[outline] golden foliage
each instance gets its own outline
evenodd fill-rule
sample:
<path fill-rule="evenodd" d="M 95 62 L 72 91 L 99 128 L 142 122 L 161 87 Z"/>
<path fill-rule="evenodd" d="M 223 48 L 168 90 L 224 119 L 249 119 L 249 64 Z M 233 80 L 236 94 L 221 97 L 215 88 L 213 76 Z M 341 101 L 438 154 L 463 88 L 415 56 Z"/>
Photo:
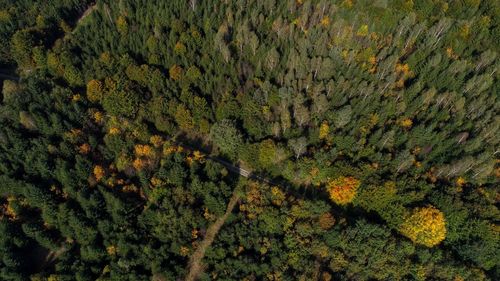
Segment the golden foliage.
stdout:
<path fill-rule="evenodd" d="M 49 69 L 55 72 L 59 75 L 62 75 L 64 72 L 64 70 L 56 54 L 52 52 L 48 52 L 47 57 L 47 65 Z"/>
<path fill-rule="evenodd" d="M 327 121 L 323 121 L 320 127 L 319 132 L 319 138 L 322 139 L 326 139 L 328 137 L 329 131 L 329 125 Z"/>
<path fill-rule="evenodd" d="M 117 251 L 117 250 L 116 246 L 112 245 L 111 245 L 107 247 L 106 250 L 108 254 L 112 256 L 116 255 Z"/>
<path fill-rule="evenodd" d="M 63 31 L 65 33 L 70 33 L 71 31 L 71 26 L 67 25 L 69 24 L 67 23 L 63 20 L 61 22 L 60 20 L 59 26 Z"/>
<path fill-rule="evenodd" d="M 163 151 L 163 155 L 166 156 L 170 154 L 175 152 L 176 151 L 176 147 L 174 146 L 164 146 Z"/>
<path fill-rule="evenodd" d="M 191 156 L 187 156 L 186 158 L 186 162 L 188 166 L 191 166 L 193 162 L 193 157 Z"/>
<path fill-rule="evenodd" d="M 70 132 L 65 132 L 64 135 L 71 143 L 73 143 L 77 142 L 80 137 L 82 137 L 83 133 L 82 130 L 74 128 L 69 131 Z"/>
<path fill-rule="evenodd" d="M 456 181 L 457 186 L 462 187 L 466 182 L 466 180 L 462 177 L 458 177 Z"/>
<path fill-rule="evenodd" d="M 190 249 L 184 246 L 183 245 L 180 249 L 180 255 L 183 256 L 187 257 L 188 256 L 190 251 L 188 250 Z"/>
<path fill-rule="evenodd" d="M 319 225 L 321 229 L 326 230 L 330 229 L 335 223 L 335 219 L 331 213 L 327 212 L 325 213 L 323 213 L 319 218 Z"/>
<path fill-rule="evenodd" d="M 364 24 L 366 25 L 362 25 L 358 30 L 356 34 L 356 35 L 360 36 L 364 36 L 363 37 L 368 35 L 368 25 Z"/>
<path fill-rule="evenodd" d="M 164 183 L 161 179 L 154 177 L 152 177 L 150 181 L 152 186 L 154 187 L 158 187 L 164 184 Z"/>
<path fill-rule="evenodd" d="M 204 208 L 204 213 L 203 215 L 205 219 L 210 220 L 215 220 L 216 218 L 217 217 L 213 214 L 209 212 L 208 208 Z"/>
<path fill-rule="evenodd" d="M 51 274 L 47 279 L 47 281 L 58 281 L 61 279 L 57 276 L 59 275 Z"/>
<path fill-rule="evenodd" d="M 186 48 L 184 44 L 180 42 L 177 42 L 174 47 L 174 53 L 179 54 L 177 55 L 181 55 L 185 53 L 186 52 Z"/>
<path fill-rule="evenodd" d="M 344 0 L 341 5 L 346 8 L 351 8 L 353 5 L 353 1 L 351 0 Z"/>
<path fill-rule="evenodd" d="M 318 257 L 323 259 L 328 257 L 329 251 L 329 250 L 328 246 L 325 245 L 321 243 L 321 244 L 314 245 L 312 249 L 314 255 Z"/>
<path fill-rule="evenodd" d="M 204 154 L 197 150 L 196 149 L 193 153 L 193 156 L 194 160 L 199 161 L 203 159 L 204 158 Z"/>
<path fill-rule="evenodd" d="M 410 73 L 410 69 L 408 64 L 403 64 L 397 63 L 396 66 L 396 72 L 399 73 L 403 73 L 405 75 L 409 75 Z"/>
<path fill-rule="evenodd" d="M 313 168 L 309 171 L 309 175 L 313 178 L 319 175 L 320 169 L 317 167 L 311 167 Z"/>
<path fill-rule="evenodd" d="M 116 21 L 116 26 L 118 30 L 118 32 L 122 35 L 123 35 L 127 34 L 128 30 L 128 24 L 125 18 L 126 17 L 121 16 L 120 15 Z"/>
<path fill-rule="evenodd" d="M 329 26 L 330 22 L 330 20 L 328 16 L 324 16 L 321 20 L 320 22 L 321 26 L 325 27 Z"/>
<path fill-rule="evenodd" d="M 124 191 L 122 192 L 130 193 L 135 192 L 135 193 L 139 191 L 139 189 L 134 184 L 131 184 L 123 186 L 122 190 Z"/>
<path fill-rule="evenodd" d="M 407 128 L 411 128 L 413 124 L 413 122 L 410 118 L 406 118 L 402 120 L 400 124 L 401 124 L 402 127 Z"/>
<path fill-rule="evenodd" d="M 90 152 L 91 148 L 89 144 L 87 143 L 83 143 L 85 144 L 80 145 L 78 148 L 79 153 L 82 154 L 88 154 Z"/>
<path fill-rule="evenodd" d="M 87 84 L 87 92 L 86 90 L 87 99 L 92 102 L 97 102 L 101 100 L 103 96 L 103 84 L 101 81 L 97 80 L 93 79 L 95 80 L 90 80 Z"/>
<path fill-rule="evenodd" d="M 117 82 L 110 77 L 106 77 L 104 81 L 106 88 L 110 90 L 111 91 L 112 91 L 116 90 L 118 85 Z"/>
<path fill-rule="evenodd" d="M 12 196 L 9 196 L 7 199 L 7 204 L 5 205 L 4 206 L 5 209 L 4 214 L 12 221 L 18 220 L 18 218 L 17 214 L 12 206 L 13 202 L 17 201 L 16 200 L 16 198 Z"/>
<path fill-rule="evenodd" d="M 460 36 L 464 39 L 468 39 L 470 35 L 471 31 L 471 27 L 470 24 L 466 23 L 461 26 L 460 27 Z"/>
<path fill-rule="evenodd" d="M 80 100 L 81 100 L 81 96 L 80 94 L 76 94 L 72 96 L 72 102 L 76 102 Z"/>
<path fill-rule="evenodd" d="M 277 206 L 281 206 L 284 201 L 285 201 L 286 197 L 284 192 L 278 187 L 275 186 L 271 188 L 272 202 L 273 204 Z"/>
<path fill-rule="evenodd" d="M 332 279 L 332 277 L 330 273 L 325 271 L 325 272 L 322 273 L 321 278 L 322 281 L 331 281 Z"/>
<path fill-rule="evenodd" d="M 192 117 L 191 113 L 184 105 L 180 104 L 177 108 L 175 114 L 175 119 L 181 128 L 181 129 L 188 130 L 194 128 L 193 118 Z"/>
<path fill-rule="evenodd" d="M 182 78 L 182 74 L 183 70 L 182 67 L 175 64 L 169 69 L 169 74 L 170 78 L 176 81 L 180 80 Z"/>
<path fill-rule="evenodd" d="M 198 237 L 199 231 L 197 229 L 193 229 L 191 232 L 191 235 L 192 239 L 197 239 Z"/>
<path fill-rule="evenodd" d="M 245 202 L 239 206 L 240 210 L 245 213 L 248 219 L 252 220 L 257 218 L 259 214 L 261 214 L 264 210 L 263 205 L 262 207 L 263 201 L 262 194 L 258 184 L 254 182 L 250 182 L 246 193 Z"/>
<path fill-rule="evenodd" d="M 163 143 L 163 138 L 161 136 L 157 135 L 154 135 L 150 137 L 150 140 L 149 140 L 152 145 L 156 148 L 160 147 Z"/>
<path fill-rule="evenodd" d="M 99 111 L 95 111 L 92 115 L 92 119 L 98 124 L 100 124 L 104 121 L 104 117 L 103 113 Z"/>
<path fill-rule="evenodd" d="M 455 59 L 455 60 L 459 58 L 457 54 L 455 54 L 455 53 L 451 47 L 447 47 L 449 48 L 446 48 L 446 54 L 449 58 L 454 59 Z"/>
<path fill-rule="evenodd" d="M 329 189 L 330 199 L 337 204 L 341 205 L 345 205 L 352 202 L 357 193 L 357 190 L 360 184 L 359 180 L 352 177 L 341 177 L 337 179 L 330 182 L 328 187 Z"/>
<path fill-rule="evenodd" d="M 349 262 L 346 257 L 341 251 L 336 250 L 332 252 L 331 256 L 332 256 L 329 267 L 334 271 L 337 272 L 343 271 L 344 269 L 348 267 L 349 263 Z"/>
<path fill-rule="evenodd" d="M 163 151 L 163 155 L 166 156 L 172 153 L 180 153 L 184 151 L 184 148 L 182 146 L 170 145 L 164 145 Z"/>
<path fill-rule="evenodd" d="M 375 65 L 377 61 L 376 62 L 376 57 L 373 55 L 369 57 L 368 61 L 371 65 Z"/>
<path fill-rule="evenodd" d="M 111 127 L 108 132 L 110 135 L 116 135 L 120 133 L 120 129 L 116 127 Z"/>
<path fill-rule="evenodd" d="M 404 221 L 400 227 L 400 232 L 405 236 L 412 240 L 415 243 L 424 245 L 428 247 L 432 247 L 437 245 L 446 238 L 446 232 L 445 219 L 443 213 L 433 206 L 428 206 L 421 208 L 415 208 L 411 214 L 407 215 Z"/>
<path fill-rule="evenodd" d="M 146 145 L 136 144 L 134 148 L 136 156 L 142 157 L 142 156 L 146 157 L 150 157 L 154 156 L 154 151 L 152 147 L 148 145 Z"/>
<path fill-rule="evenodd" d="M 136 158 L 133 162 L 133 167 L 138 171 L 142 170 L 146 167 L 148 163 L 145 160 L 140 158 Z"/>
<path fill-rule="evenodd" d="M 108 52 L 104 52 L 100 54 L 99 61 L 103 63 L 108 64 L 111 62 L 111 54 Z"/>
<path fill-rule="evenodd" d="M 97 166 L 94 166 L 93 173 L 97 181 L 99 181 L 104 177 L 105 173 L 105 171 L 103 167 L 99 165 L 95 165 Z"/>

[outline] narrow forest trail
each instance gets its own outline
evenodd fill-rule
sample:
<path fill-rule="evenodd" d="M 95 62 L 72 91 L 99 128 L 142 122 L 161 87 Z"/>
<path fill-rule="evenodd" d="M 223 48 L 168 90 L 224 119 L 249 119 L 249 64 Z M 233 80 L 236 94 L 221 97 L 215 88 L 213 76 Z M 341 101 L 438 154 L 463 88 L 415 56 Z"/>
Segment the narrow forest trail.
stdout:
<path fill-rule="evenodd" d="M 236 188 L 227 206 L 225 214 L 217 219 L 208 229 L 205 236 L 203 240 L 198 247 L 191 257 L 188 267 L 188 273 L 185 279 L 187 281 L 193 281 L 197 279 L 199 275 L 203 270 L 203 266 L 202 261 L 204 257 L 206 250 L 210 247 L 214 240 L 217 234 L 227 219 L 232 212 L 239 198 L 238 192 Z"/>
<path fill-rule="evenodd" d="M 88 16 L 95 10 L 97 9 L 97 2 L 86 9 L 83 13 L 78 19 L 76 22 L 75 28 L 79 23 Z"/>
<path fill-rule="evenodd" d="M 66 40 L 68 37 L 68 35 L 71 35 L 75 33 L 78 27 L 86 17 L 90 16 L 98 7 L 96 3 L 87 8 L 80 16 L 76 21 L 74 28 L 68 33 L 64 35 L 63 40 Z"/>

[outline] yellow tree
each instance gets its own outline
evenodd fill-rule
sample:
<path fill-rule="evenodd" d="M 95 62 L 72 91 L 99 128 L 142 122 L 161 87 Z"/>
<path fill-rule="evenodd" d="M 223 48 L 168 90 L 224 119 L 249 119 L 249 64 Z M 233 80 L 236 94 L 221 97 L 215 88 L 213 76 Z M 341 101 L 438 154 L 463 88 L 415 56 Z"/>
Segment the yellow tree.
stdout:
<path fill-rule="evenodd" d="M 179 125 L 181 129 L 188 130 L 192 129 L 194 126 L 193 119 L 190 111 L 183 104 L 179 104 L 176 109 L 175 115 L 175 119 L 176 121 Z"/>
<path fill-rule="evenodd" d="M 446 232 L 445 219 L 443 213 L 433 206 L 429 206 L 421 208 L 415 208 L 412 213 L 406 216 L 400 227 L 400 232 L 405 236 L 412 240 L 415 243 L 424 245 L 428 247 L 432 247 L 437 245 L 446 238 Z"/>
<path fill-rule="evenodd" d="M 345 205 L 352 202 L 357 193 L 357 190 L 360 185 L 360 181 L 352 177 L 340 177 L 330 182 L 328 186 L 328 190 L 330 195 L 330 199 L 337 204 L 341 205 Z"/>
<path fill-rule="evenodd" d="M 169 70 L 169 74 L 170 78 L 176 81 L 180 80 L 182 78 L 182 74 L 183 70 L 181 66 L 174 64 Z"/>
<path fill-rule="evenodd" d="M 134 148 L 136 156 L 141 157 L 153 157 L 154 155 L 154 151 L 151 146 L 148 145 L 136 144 Z"/>
<path fill-rule="evenodd" d="M 87 84 L 87 90 L 86 92 L 88 100 L 92 102 L 97 102 L 101 100 L 103 95 L 103 85 L 101 81 L 97 80 L 90 80 Z"/>
<path fill-rule="evenodd" d="M 319 138 L 322 139 L 322 140 L 327 138 L 329 133 L 329 125 L 327 121 L 323 121 L 320 127 L 319 134 Z"/>
<path fill-rule="evenodd" d="M 117 20 L 116 21 L 116 26 L 118 30 L 118 32 L 122 35 L 126 35 L 128 32 L 128 25 L 127 21 L 124 16 L 119 16 Z"/>
<path fill-rule="evenodd" d="M 105 171 L 103 167 L 99 165 L 95 165 L 97 166 L 94 166 L 93 173 L 95 177 L 96 180 L 99 181 L 104 177 L 105 173 Z"/>

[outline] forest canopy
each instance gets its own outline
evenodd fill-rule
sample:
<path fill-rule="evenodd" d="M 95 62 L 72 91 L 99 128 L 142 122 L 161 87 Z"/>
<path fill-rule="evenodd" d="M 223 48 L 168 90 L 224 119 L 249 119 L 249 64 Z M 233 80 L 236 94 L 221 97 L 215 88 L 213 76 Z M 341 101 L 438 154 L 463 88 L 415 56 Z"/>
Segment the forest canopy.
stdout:
<path fill-rule="evenodd" d="M 375 0 L 242 0 L 230 1 L 184 0 L 155 1 L 137 0 L 0 0 L 0 280 L 64 281 L 111 280 L 500 280 L 500 214 L 498 210 L 500 167 L 500 70 L 500 2 L 493 0 Z"/>

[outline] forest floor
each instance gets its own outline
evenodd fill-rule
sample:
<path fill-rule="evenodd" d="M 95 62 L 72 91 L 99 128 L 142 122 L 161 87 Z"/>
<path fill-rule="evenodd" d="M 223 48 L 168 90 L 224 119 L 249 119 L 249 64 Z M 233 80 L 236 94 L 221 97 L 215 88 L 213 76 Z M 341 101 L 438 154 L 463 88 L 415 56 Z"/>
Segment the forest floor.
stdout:
<path fill-rule="evenodd" d="M 225 214 L 217 219 L 208 229 L 205 236 L 203 240 L 198 247 L 191 257 L 189 262 L 188 273 L 185 279 L 187 281 L 193 281 L 197 279 L 200 274 L 203 270 L 202 260 L 204 257 L 206 250 L 210 247 L 219 231 L 231 213 L 239 199 L 239 194 L 236 188 L 227 206 Z"/>

